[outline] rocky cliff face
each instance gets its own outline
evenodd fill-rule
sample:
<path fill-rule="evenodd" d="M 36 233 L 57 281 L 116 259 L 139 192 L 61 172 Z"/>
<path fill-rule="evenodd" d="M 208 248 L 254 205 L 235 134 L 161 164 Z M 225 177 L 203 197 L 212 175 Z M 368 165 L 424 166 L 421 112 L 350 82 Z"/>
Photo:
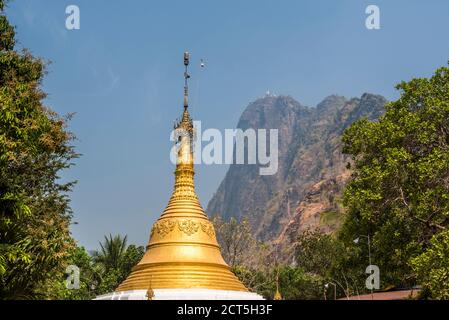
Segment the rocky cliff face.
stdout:
<path fill-rule="evenodd" d="M 340 96 L 329 96 L 314 108 L 304 106 L 289 96 L 268 96 L 252 102 L 242 114 L 237 127 L 244 130 L 248 128 L 259 129 L 279 129 L 279 166 L 276 175 L 266 176 L 259 175 L 259 165 L 231 165 L 224 179 L 206 208 L 210 216 L 219 215 L 227 219 L 234 216 L 238 219 L 245 217 L 250 221 L 254 233 L 259 239 L 284 241 L 295 238 L 298 232 L 309 227 L 318 227 L 330 232 L 338 225 L 340 210 L 337 200 L 349 175 L 346 166 L 349 158 L 341 153 L 341 135 L 344 129 L 357 119 L 364 117 L 374 120 L 382 114 L 386 100 L 379 95 L 365 94 L 360 98 L 353 98 L 349 100 Z"/>

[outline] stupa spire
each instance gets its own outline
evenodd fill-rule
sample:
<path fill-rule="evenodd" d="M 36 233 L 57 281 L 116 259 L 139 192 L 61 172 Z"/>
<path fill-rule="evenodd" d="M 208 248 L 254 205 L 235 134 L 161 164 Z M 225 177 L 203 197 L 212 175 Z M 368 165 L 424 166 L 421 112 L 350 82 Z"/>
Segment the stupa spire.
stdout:
<path fill-rule="evenodd" d="M 185 81 L 184 90 L 184 109 L 181 121 L 175 123 L 174 134 L 177 156 L 174 191 L 173 192 L 169 204 L 178 200 L 187 199 L 197 203 L 199 208 L 201 207 L 197 196 L 195 192 L 194 183 L 194 157 L 193 153 L 194 139 L 194 127 L 188 111 L 188 80 L 190 76 L 188 73 L 188 68 L 190 56 L 188 52 L 184 52 L 184 64 L 185 68 L 184 77 Z M 197 214 L 204 214 L 204 212 L 197 212 Z M 164 210 L 163 216 L 166 212 Z"/>
<path fill-rule="evenodd" d="M 188 112 L 188 75 L 189 53 L 184 53 L 185 78 L 184 95 L 184 108 L 182 118 L 174 126 L 176 141 L 177 158 L 174 188 L 168 204 L 161 216 L 152 227 L 147 250 L 143 258 L 133 269 L 130 275 L 116 290 L 121 292 L 132 290 L 147 290 L 149 282 L 157 297 L 157 289 L 197 289 L 195 288 L 244 292 L 248 291 L 232 272 L 221 256 L 220 248 L 217 241 L 213 224 L 209 220 L 200 203 L 195 191 L 193 151 L 194 131 L 193 123 Z"/>

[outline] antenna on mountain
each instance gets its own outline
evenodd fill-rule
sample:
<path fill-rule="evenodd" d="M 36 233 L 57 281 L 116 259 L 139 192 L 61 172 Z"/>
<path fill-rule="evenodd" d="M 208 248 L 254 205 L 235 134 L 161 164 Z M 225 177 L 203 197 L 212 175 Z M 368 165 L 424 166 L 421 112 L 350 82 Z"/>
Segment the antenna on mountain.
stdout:
<path fill-rule="evenodd" d="M 269 90 L 267 90 L 265 94 L 265 97 L 276 97 L 276 94 L 275 94 Z"/>

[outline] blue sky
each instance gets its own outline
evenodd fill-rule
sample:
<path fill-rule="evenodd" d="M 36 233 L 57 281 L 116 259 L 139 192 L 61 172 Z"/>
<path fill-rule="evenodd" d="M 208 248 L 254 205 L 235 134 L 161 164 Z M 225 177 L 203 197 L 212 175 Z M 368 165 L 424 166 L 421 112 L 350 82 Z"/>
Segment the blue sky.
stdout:
<path fill-rule="evenodd" d="M 174 168 L 169 159 L 169 135 L 174 119 L 181 115 L 183 78 L 182 53 L 187 49 L 192 53 L 191 106 L 193 117 L 202 121 L 203 128 L 233 128 L 246 105 L 270 90 L 278 94 L 289 94 L 304 105 L 313 106 L 332 93 L 352 97 L 367 92 L 381 94 L 390 99 L 398 97 L 393 86 L 402 80 L 429 75 L 449 60 L 449 0 L 432 0 L 358 1 L 354 0 L 266 1 L 262 0 L 230 1 L 155 1 L 141 0 L 125 1 L 89 0 L 15 0 L 10 3 L 7 14 L 17 27 L 19 46 L 30 49 L 33 54 L 52 61 L 43 86 L 49 94 L 46 103 L 60 113 L 76 112 L 69 128 L 77 135 L 76 148 L 83 155 L 72 169 L 63 174 L 63 179 L 75 179 L 79 181 L 71 196 L 74 216 L 73 236 L 89 249 L 94 249 L 105 234 L 127 234 L 130 242 L 143 245 L 147 243 L 151 225 L 164 209 L 172 189 Z M 217 188 L 227 169 L 224 165 L 207 166 L 201 165 L 197 169 L 197 191 L 204 207 Z M 72 3 L 80 7 L 82 29 L 69 31 L 65 27 L 65 8 Z M 365 29 L 365 8 L 370 4 L 378 5 L 381 13 L 381 30 Z M 202 57 L 208 65 L 201 71 L 198 64 Z"/>

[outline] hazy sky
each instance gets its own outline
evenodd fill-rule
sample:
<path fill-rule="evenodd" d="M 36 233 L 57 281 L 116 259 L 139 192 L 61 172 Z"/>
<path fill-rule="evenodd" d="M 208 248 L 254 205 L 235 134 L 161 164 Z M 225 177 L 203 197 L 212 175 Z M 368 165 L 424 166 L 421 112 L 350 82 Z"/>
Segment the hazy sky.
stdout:
<path fill-rule="evenodd" d="M 245 105 L 264 94 L 267 89 L 279 94 L 288 94 L 305 105 L 314 106 L 331 93 L 354 97 L 366 92 L 381 94 L 390 99 L 398 97 L 393 86 L 400 81 L 419 76 L 429 76 L 434 69 L 447 63 L 449 59 L 449 0 L 415 0 L 265 1 L 260 0 L 230 1 L 157 1 L 141 0 L 125 1 L 91 0 L 14 0 L 6 13 L 17 27 L 19 46 L 28 48 L 36 55 L 52 61 L 43 85 L 49 96 L 46 103 L 60 113 L 77 112 L 69 128 L 78 136 L 77 151 L 83 154 L 74 167 L 63 174 L 63 179 L 75 179 L 79 181 L 71 196 L 76 224 L 72 228 L 75 238 L 89 249 L 94 249 L 105 234 L 127 234 L 131 243 L 147 244 L 151 225 L 165 207 L 172 189 L 174 168 L 169 159 L 169 135 L 174 119 L 180 116 L 182 109 L 183 74 L 182 53 L 187 49 L 192 53 L 191 106 L 193 118 L 202 120 L 203 128 L 234 128 Z M 217 188 L 227 169 L 225 165 L 205 166 L 197 166 L 197 190 L 204 208 Z M 365 9 L 371 3 L 380 7 L 381 30 L 368 30 L 365 26 Z M 80 6 L 81 29 L 69 31 L 65 27 L 66 7 L 72 4 Z M 205 58 L 206 68 L 200 72 L 199 61 Z"/>

